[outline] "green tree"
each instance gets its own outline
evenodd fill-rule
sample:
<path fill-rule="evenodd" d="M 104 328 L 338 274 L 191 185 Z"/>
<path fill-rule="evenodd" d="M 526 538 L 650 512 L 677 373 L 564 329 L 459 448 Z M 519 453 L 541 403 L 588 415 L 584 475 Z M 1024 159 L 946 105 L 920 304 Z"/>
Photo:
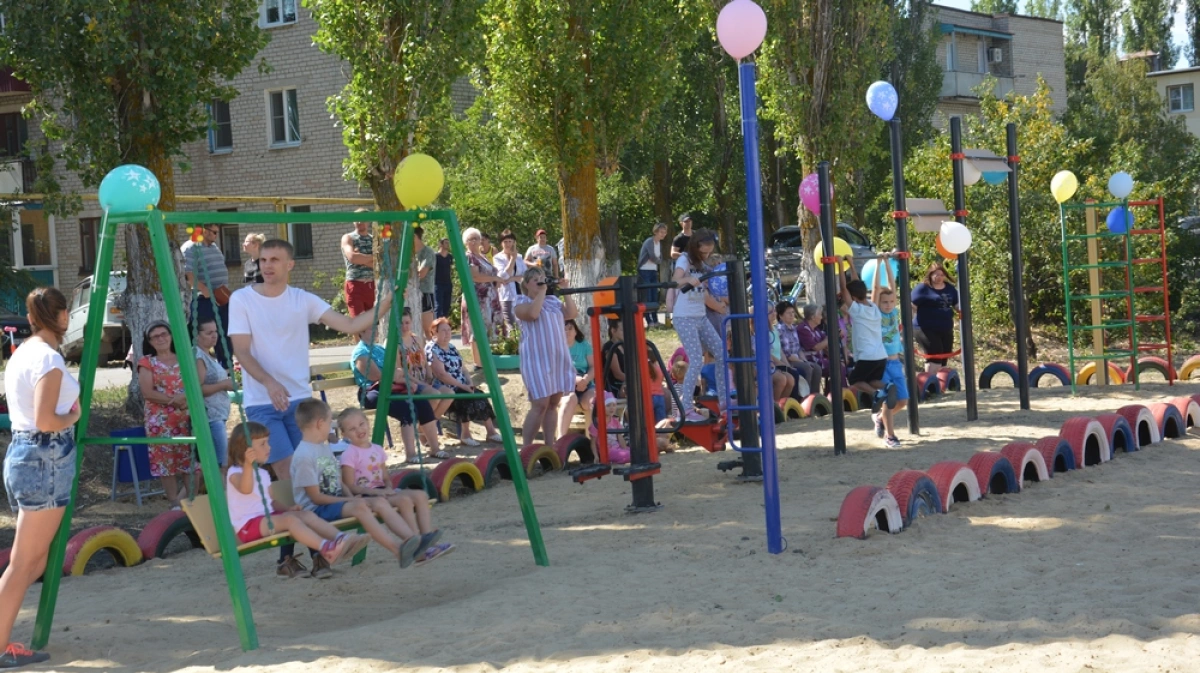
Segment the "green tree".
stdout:
<path fill-rule="evenodd" d="M 1062 0 L 1026 0 L 1024 8 L 1024 13 L 1029 16 L 1057 20 L 1062 20 Z"/>
<path fill-rule="evenodd" d="M 1151 51 L 1158 53 L 1161 69 L 1173 68 L 1179 54 L 1172 43 L 1171 33 L 1174 21 L 1175 7 L 1175 0 L 1129 0 L 1127 11 L 1122 15 L 1123 50 L 1128 53 Z"/>
<path fill-rule="evenodd" d="M 215 99 L 230 100 L 237 92 L 227 83 L 244 69 L 269 39 L 258 27 L 258 0 L 212 0 L 202 3 L 180 3 L 161 0 L 63 0 L 48 3 L 0 0 L 0 11 L 7 21 L 0 39 L 4 59 L 31 88 L 34 99 L 25 112 L 38 119 L 48 143 L 43 168 L 59 159 L 89 187 L 97 185 L 106 172 L 123 163 L 143 164 L 159 178 L 162 188 L 161 210 L 174 209 L 174 161 L 179 158 L 183 144 L 203 137 L 209 123 L 204 105 Z M 141 334 L 148 322 L 163 315 L 161 288 L 152 263 L 148 231 L 143 227 L 128 227 L 126 237 L 129 273 L 124 305 L 126 321 L 133 334 Z M 56 176 L 48 170 L 39 174 L 39 191 L 61 192 Z M 72 200 L 57 202 L 68 209 Z"/>
<path fill-rule="evenodd" d="M 1115 50 L 1118 30 L 1118 19 L 1123 4 L 1121 0 L 1067 0 L 1066 24 L 1069 42 L 1092 55 L 1103 57 Z"/>
<path fill-rule="evenodd" d="M 1018 5 L 1017 0 L 972 0 L 971 11 L 989 14 L 1016 14 L 1018 10 Z"/>
<path fill-rule="evenodd" d="M 1184 54 L 1193 68 L 1200 64 L 1200 0 L 1185 0 L 1185 15 L 1187 31 L 1187 41 L 1183 48 Z"/>
<path fill-rule="evenodd" d="M 894 46 L 890 39 L 894 11 L 877 0 L 770 0 L 762 3 L 771 23 L 761 55 L 763 115 L 775 124 L 775 131 L 783 150 L 797 156 L 801 175 L 814 171 L 818 161 L 830 160 L 836 185 L 835 193 L 844 196 L 854 193 L 855 172 L 865 167 L 879 149 L 875 141 L 881 124 L 868 110 L 864 101 L 865 92 L 891 59 Z M 806 217 L 800 206 L 799 215 L 807 261 L 803 278 L 810 292 L 822 292 L 821 276 L 808 256 L 819 239 L 814 217 Z"/>
<path fill-rule="evenodd" d="M 553 168 L 558 186 L 566 272 L 574 284 L 590 284 L 616 267 L 617 233 L 613 227 L 601 227 L 598 178 L 617 172 L 620 149 L 642 129 L 650 110 L 661 101 L 677 68 L 676 38 L 692 18 L 671 0 L 644 0 L 635 4 L 608 0 L 491 0 L 486 10 L 487 73 L 483 83 L 501 121 Z"/>

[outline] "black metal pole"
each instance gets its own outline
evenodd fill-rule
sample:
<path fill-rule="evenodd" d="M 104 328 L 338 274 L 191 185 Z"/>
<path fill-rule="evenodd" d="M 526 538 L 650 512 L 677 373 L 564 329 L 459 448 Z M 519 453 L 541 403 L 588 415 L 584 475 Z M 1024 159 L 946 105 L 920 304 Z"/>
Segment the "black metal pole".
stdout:
<path fill-rule="evenodd" d="M 1006 129 L 1006 159 L 1011 171 L 1008 177 L 1009 201 L 1009 226 L 1011 257 L 1013 319 L 1016 331 L 1017 351 L 1018 386 L 1021 410 L 1030 410 L 1028 370 L 1028 352 L 1027 345 L 1029 338 L 1026 298 L 1023 287 L 1023 262 L 1020 226 L 1020 214 L 1018 180 L 1019 158 L 1017 147 L 1017 131 L 1015 123 L 1008 123 Z"/>
<path fill-rule="evenodd" d="M 633 276 L 622 276 L 618 279 L 617 302 L 621 308 L 620 316 L 624 342 L 624 360 L 621 364 L 626 374 L 625 386 L 629 421 L 628 435 L 632 466 L 650 464 L 649 442 L 655 440 L 647 435 L 645 415 L 652 412 L 643 406 L 642 388 L 645 383 L 640 375 L 640 363 L 645 361 L 648 356 L 645 344 L 639 339 L 636 309 L 638 302 L 637 278 Z M 661 506 L 654 500 L 653 477 L 647 476 L 631 481 L 633 501 L 627 512 L 644 512 L 656 510 Z M 598 403 L 603 404 L 602 397 Z"/>
<path fill-rule="evenodd" d="M 971 317 L 968 251 L 958 255 L 957 265 L 958 273 L 958 288 L 960 304 L 960 338 L 963 367 L 963 383 L 966 393 L 967 421 L 973 421 L 978 419 L 975 373 L 973 351 L 973 334 Z M 964 180 L 962 163 L 964 159 L 961 141 L 961 117 L 955 116 L 950 118 L 951 126 L 951 155 L 953 170 L 953 178 L 955 213 L 955 220 L 965 225 L 966 217 Z"/>
<path fill-rule="evenodd" d="M 740 259 L 727 262 L 730 311 L 732 315 L 744 315 L 749 313 L 744 267 Z M 757 405 L 757 381 L 752 363 L 738 361 L 734 366 L 734 379 L 738 396 L 738 405 L 743 407 Z M 749 320 L 739 319 L 730 321 L 732 333 L 732 354 L 735 359 L 752 357 L 754 353 Z M 754 411 L 744 408 L 738 412 L 740 439 L 743 447 L 756 448 L 761 447 L 758 417 Z M 745 481 L 761 481 L 763 476 L 761 454 L 757 452 L 742 452 L 742 472 L 739 479 Z"/>
<path fill-rule="evenodd" d="M 824 263 L 825 309 L 830 377 L 830 394 L 832 405 L 834 444 L 834 455 L 846 454 L 844 407 L 842 397 L 841 351 L 838 324 L 840 309 L 836 295 L 836 274 L 840 272 L 840 263 Z M 829 167 L 829 162 L 823 161 L 818 163 L 820 206 L 819 222 L 824 256 L 831 257 L 835 255 Z M 819 395 L 821 391 L 810 391 Z"/>
<path fill-rule="evenodd" d="M 896 227 L 896 248 L 899 253 L 899 272 L 896 281 L 898 287 L 904 345 L 905 377 L 910 394 L 907 406 L 909 432 L 912 436 L 920 434 L 916 371 L 910 279 L 910 271 L 905 189 L 903 171 L 903 152 L 901 140 L 901 119 L 893 118 L 889 123 L 893 185 L 894 216 Z"/>

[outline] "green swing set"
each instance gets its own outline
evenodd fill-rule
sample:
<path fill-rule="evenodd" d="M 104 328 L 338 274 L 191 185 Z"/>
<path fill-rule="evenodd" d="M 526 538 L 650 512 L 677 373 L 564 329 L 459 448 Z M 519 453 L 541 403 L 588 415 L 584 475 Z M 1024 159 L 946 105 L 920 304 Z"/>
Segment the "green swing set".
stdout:
<path fill-rule="evenodd" d="M 80 374 L 82 413 L 76 428 L 78 446 L 135 443 L 196 445 L 208 495 L 207 509 L 189 502 L 193 524 L 211 520 L 231 599 L 242 648 L 247 651 L 258 648 L 258 639 L 239 557 L 276 546 L 288 538 L 281 534 L 239 547 L 230 523 L 225 494 L 207 420 L 197 370 L 193 367 L 180 367 L 189 409 L 199 422 L 193 422 L 193 437 L 110 438 L 85 436 L 90 419 L 99 341 L 92 338 L 86 342 Z M 166 224 L 287 224 L 295 215 L 282 213 L 175 212 L 154 211 L 115 213 L 105 215 L 97 248 L 95 274 L 86 333 L 99 333 L 114 249 L 115 234 L 118 224 L 145 225 L 149 228 L 154 258 L 173 339 L 179 352 L 191 353 L 192 345 L 180 296 Z M 444 221 L 462 285 L 470 287 L 469 269 L 457 217 L 452 210 L 425 211 L 337 213 L 310 213 L 305 216 L 309 222 L 327 224 L 361 221 L 401 224 L 399 259 L 411 259 L 413 248 L 412 225 L 425 221 Z M 487 343 L 482 343 L 480 350 L 488 392 L 468 394 L 414 394 L 409 384 L 406 401 L 460 398 L 490 400 L 499 419 L 508 415 L 500 383 Z M 536 565 L 547 566 L 549 562 L 524 471 L 511 470 L 512 478 Z M 33 647 L 43 648 L 49 641 L 61 575 L 45 573 L 32 640 Z M 62 567 L 78 490 L 78 469 L 73 494 L 51 548 L 47 568 Z M 399 339 L 393 338 L 387 343 L 381 375 L 378 409 L 389 409 Z M 510 466 L 521 463 L 511 424 L 502 422 L 498 426 Z M 389 314 L 389 334 L 398 335 L 404 295 L 398 292 Z M 465 293 L 470 321 L 478 327 L 484 324 L 475 293 Z M 372 441 L 382 443 L 387 427 L 387 413 L 376 413 Z M 393 287 L 407 287 L 409 264 L 396 264 Z M 265 511 L 269 510 L 266 486 L 257 484 Z M 248 433 L 244 411 L 239 403 L 241 428 Z M 81 450 L 77 454 L 77 469 L 83 465 Z M 404 375 L 408 383 L 408 363 L 403 361 Z M 485 329 L 475 331 L 486 341 Z"/>

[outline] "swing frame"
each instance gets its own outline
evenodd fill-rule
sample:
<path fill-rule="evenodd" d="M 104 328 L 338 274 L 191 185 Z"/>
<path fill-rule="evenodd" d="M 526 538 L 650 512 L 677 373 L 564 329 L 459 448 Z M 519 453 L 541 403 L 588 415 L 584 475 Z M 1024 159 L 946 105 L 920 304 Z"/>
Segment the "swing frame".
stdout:
<path fill-rule="evenodd" d="M 189 409 L 196 420 L 204 417 L 205 423 L 193 422 L 193 436 L 162 438 L 120 438 L 87 436 L 100 342 L 90 338 L 85 345 L 80 375 L 82 413 L 76 427 L 76 471 L 71 498 L 50 548 L 47 568 L 62 567 L 79 489 L 79 477 L 86 445 L 141 444 L 196 444 L 207 490 L 209 508 L 214 522 L 225 575 L 242 648 L 246 651 L 257 649 L 259 642 L 240 561 L 239 547 L 230 523 L 225 493 L 204 408 L 204 400 L 196 367 L 180 367 Z M 118 224 L 147 225 L 170 328 L 177 352 L 191 354 L 192 345 L 174 265 L 175 251 L 166 230 L 166 224 L 286 224 L 296 218 L 292 213 L 180 212 L 152 211 L 105 214 L 97 247 L 95 275 L 96 282 L 92 285 L 86 334 L 100 332 Z M 365 221 L 397 226 L 400 237 L 400 261 L 413 259 L 413 225 L 436 219 L 445 223 L 455 264 L 464 287 L 471 287 L 470 271 L 455 212 L 448 210 L 306 213 L 306 221 L 322 224 L 344 224 Z M 485 331 L 476 329 L 488 392 L 460 395 L 408 393 L 409 399 L 484 398 L 491 400 L 498 419 L 509 416 Z M 512 478 L 536 565 L 550 565 L 524 471 L 512 470 Z M 44 576 L 32 641 L 33 648 L 45 648 L 51 633 L 61 574 L 47 571 Z M 389 339 L 381 374 L 379 408 L 386 410 L 390 403 L 399 339 Z M 498 424 L 510 466 L 522 464 L 511 425 L 503 421 Z M 389 334 L 398 334 L 405 293 L 396 292 L 389 315 Z M 483 326 L 482 314 L 474 292 L 466 292 L 466 303 L 472 325 Z M 381 443 L 387 426 L 387 414 L 376 414 L 372 437 L 375 443 Z M 396 289 L 407 287 L 410 264 L 397 263 L 394 280 Z"/>

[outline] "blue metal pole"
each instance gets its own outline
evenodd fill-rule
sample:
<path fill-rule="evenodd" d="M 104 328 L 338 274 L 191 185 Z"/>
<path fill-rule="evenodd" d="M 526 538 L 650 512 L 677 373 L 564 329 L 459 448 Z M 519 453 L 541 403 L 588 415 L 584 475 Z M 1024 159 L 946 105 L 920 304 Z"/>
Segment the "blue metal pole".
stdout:
<path fill-rule="evenodd" d="M 741 62 L 739 66 L 739 86 L 744 144 L 744 156 L 747 198 L 750 262 L 753 287 L 753 316 L 759 414 L 761 438 L 763 480 L 768 551 L 776 555 L 784 550 L 781 526 L 772 382 L 766 373 L 770 371 L 768 323 L 763 307 L 767 305 L 765 266 L 765 250 L 762 220 L 761 184 L 756 107 L 756 65 L 752 62 Z"/>

